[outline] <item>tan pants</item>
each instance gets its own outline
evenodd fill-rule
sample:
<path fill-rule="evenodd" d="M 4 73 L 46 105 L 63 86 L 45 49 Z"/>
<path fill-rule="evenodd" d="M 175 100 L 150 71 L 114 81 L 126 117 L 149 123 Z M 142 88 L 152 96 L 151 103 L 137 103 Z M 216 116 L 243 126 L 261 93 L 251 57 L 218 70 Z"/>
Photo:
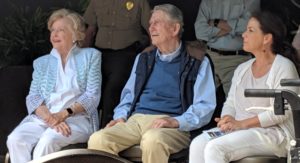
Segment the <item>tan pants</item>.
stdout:
<path fill-rule="evenodd" d="M 213 62 L 214 66 L 215 74 L 215 81 L 216 87 L 223 86 L 223 89 L 226 96 L 227 97 L 231 84 L 231 82 L 234 72 L 238 65 L 242 63 L 247 61 L 247 60 L 251 59 L 251 56 L 245 55 L 246 56 L 238 55 L 221 55 L 208 49 L 207 52 L 211 58 Z"/>
<path fill-rule="evenodd" d="M 142 151 L 142 159 L 143 163 L 167 163 L 170 154 L 178 152 L 183 149 L 188 147 L 190 142 L 189 133 L 187 132 L 183 132 L 173 128 L 165 128 L 151 129 L 152 121 L 158 118 L 167 117 L 164 115 L 152 115 L 136 114 L 131 116 L 126 123 L 119 123 L 112 127 L 103 129 L 99 131 L 94 133 L 90 138 L 88 144 L 88 149 L 94 149 L 103 151 L 111 153 L 117 155 L 121 151 L 130 147 L 134 145 L 139 144 Z"/>

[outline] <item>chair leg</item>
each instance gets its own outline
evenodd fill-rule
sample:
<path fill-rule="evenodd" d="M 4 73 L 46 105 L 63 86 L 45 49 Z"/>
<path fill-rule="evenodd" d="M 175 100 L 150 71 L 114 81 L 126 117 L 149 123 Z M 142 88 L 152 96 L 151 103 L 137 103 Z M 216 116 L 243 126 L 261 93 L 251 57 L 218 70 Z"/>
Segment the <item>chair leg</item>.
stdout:
<path fill-rule="evenodd" d="M 188 163 L 188 160 L 177 160 L 175 161 L 171 161 L 168 163 Z"/>
<path fill-rule="evenodd" d="M 183 159 L 176 161 L 176 163 L 188 163 L 188 160 L 186 159 Z"/>
<path fill-rule="evenodd" d="M 174 160 L 170 161 L 169 159 L 169 163 L 188 163 L 188 158 L 184 157 L 186 158 L 181 158 L 177 160 Z"/>
<path fill-rule="evenodd" d="M 4 163 L 10 163 L 10 157 L 8 151 L 5 156 L 5 158 Z"/>

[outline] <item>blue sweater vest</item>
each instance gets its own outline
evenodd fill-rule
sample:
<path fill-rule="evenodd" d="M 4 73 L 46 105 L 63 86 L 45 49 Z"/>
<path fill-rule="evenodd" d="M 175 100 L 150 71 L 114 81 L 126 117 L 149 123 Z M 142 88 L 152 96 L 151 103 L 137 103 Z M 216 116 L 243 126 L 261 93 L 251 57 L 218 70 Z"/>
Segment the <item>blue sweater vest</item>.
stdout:
<path fill-rule="evenodd" d="M 160 60 L 158 56 L 155 57 L 155 62 L 152 73 L 151 73 L 142 93 L 139 101 L 136 106 L 135 113 L 152 114 L 165 114 L 171 116 L 177 116 L 182 114 L 182 109 L 180 97 L 180 63 L 181 60 L 180 55 L 174 59 L 170 62 L 165 62 Z"/>
<path fill-rule="evenodd" d="M 156 78 L 152 76 L 153 71 L 157 61 L 156 56 L 156 49 L 149 52 L 142 53 L 139 58 L 135 72 L 136 76 L 135 86 L 134 91 L 134 98 L 130 110 L 130 114 L 137 113 L 137 109 L 139 106 L 139 112 L 148 113 L 152 113 L 165 114 L 157 109 L 161 108 L 160 106 L 154 109 L 156 110 L 148 110 L 150 104 L 141 101 L 141 96 L 145 96 L 145 92 L 144 90 L 146 86 L 149 87 L 148 82 L 151 76 L 153 77 L 151 80 L 155 80 L 155 82 L 159 82 L 164 80 L 164 82 L 168 80 L 168 86 L 172 84 L 176 87 L 177 82 L 177 89 L 169 88 L 158 88 L 161 89 L 168 89 L 169 91 L 165 92 L 168 96 L 165 96 L 165 94 L 158 94 L 165 99 L 171 95 L 173 101 L 176 97 L 178 100 L 173 105 L 167 104 L 176 109 L 170 112 L 166 112 L 167 115 L 173 115 L 176 111 L 176 114 L 185 112 L 188 108 L 193 102 L 193 97 L 194 95 L 193 88 L 197 77 L 198 71 L 204 56 L 202 53 L 199 53 L 200 57 L 195 58 L 186 51 L 185 45 L 184 43 L 180 51 L 180 55 L 171 62 L 176 62 L 176 64 L 172 63 L 175 65 L 179 64 L 179 72 L 178 76 L 179 80 L 173 81 L 168 79 L 164 79 L 167 73 L 169 79 L 172 75 L 170 74 L 176 75 L 167 71 L 164 68 L 165 74 L 161 78 Z M 143 100 L 149 100 L 149 97 L 143 97 Z M 163 92 L 163 91 L 155 89 L 155 91 Z M 177 106 L 180 106 L 180 110 L 177 108 Z M 167 111 L 172 109 L 168 108 L 167 107 Z M 163 103 L 169 102 L 168 100 Z M 177 95 L 181 96 L 178 98 Z M 162 109 L 165 111 L 165 108 Z M 173 70 L 173 68 L 170 69 Z M 173 71 L 176 72 L 176 70 Z M 150 108 L 153 109 L 153 107 Z"/>

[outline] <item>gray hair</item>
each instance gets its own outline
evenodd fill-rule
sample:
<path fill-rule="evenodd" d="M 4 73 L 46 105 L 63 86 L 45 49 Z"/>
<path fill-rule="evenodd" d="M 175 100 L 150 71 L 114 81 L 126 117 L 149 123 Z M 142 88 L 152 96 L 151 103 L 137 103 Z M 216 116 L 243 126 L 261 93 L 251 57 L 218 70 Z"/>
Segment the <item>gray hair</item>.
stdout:
<path fill-rule="evenodd" d="M 80 46 L 84 40 L 85 36 L 85 29 L 86 29 L 83 17 L 77 13 L 73 11 L 66 9 L 60 9 L 55 11 L 51 14 L 51 15 L 48 21 L 48 29 L 51 30 L 51 28 L 54 22 L 60 19 L 66 18 L 67 19 L 70 21 L 71 32 L 73 33 L 74 37 L 75 40 L 72 41 L 76 41 Z"/>
<path fill-rule="evenodd" d="M 183 19 L 183 15 L 180 9 L 175 6 L 171 4 L 161 4 L 163 5 L 159 5 L 155 6 L 152 12 L 157 11 L 162 11 L 167 14 L 171 21 L 176 22 L 174 23 L 179 23 L 180 27 L 179 36 L 181 37 L 184 30 L 183 27 L 184 24 Z"/>

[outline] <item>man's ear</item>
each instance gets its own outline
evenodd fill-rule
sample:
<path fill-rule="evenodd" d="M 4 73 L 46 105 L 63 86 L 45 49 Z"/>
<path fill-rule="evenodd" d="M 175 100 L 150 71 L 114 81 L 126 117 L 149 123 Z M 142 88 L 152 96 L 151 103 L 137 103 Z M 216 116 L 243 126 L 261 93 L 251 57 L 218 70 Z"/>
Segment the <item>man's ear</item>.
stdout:
<path fill-rule="evenodd" d="M 174 36 L 178 36 L 180 31 L 180 24 L 179 23 L 175 23 L 174 25 L 173 34 Z"/>

